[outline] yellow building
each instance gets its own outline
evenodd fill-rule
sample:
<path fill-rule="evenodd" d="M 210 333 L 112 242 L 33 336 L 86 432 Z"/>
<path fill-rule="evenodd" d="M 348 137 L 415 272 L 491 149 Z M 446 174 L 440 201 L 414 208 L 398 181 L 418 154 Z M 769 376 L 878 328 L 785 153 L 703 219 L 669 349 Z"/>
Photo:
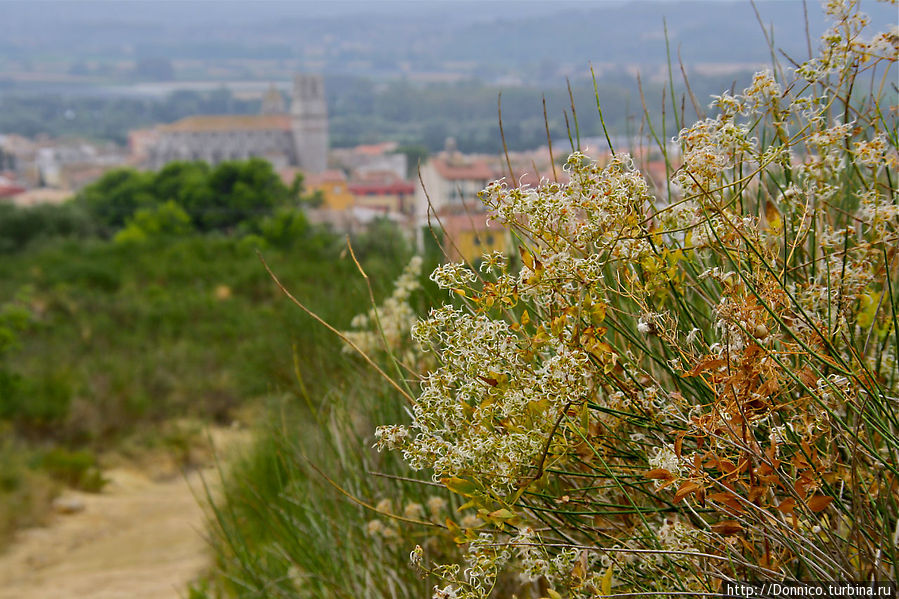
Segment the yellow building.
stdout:
<path fill-rule="evenodd" d="M 508 255 L 512 247 L 509 231 L 496 222 L 487 223 L 487 213 L 481 211 L 461 212 L 452 212 L 442 211 L 438 215 L 440 219 L 432 217 L 432 225 L 436 226 L 441 225 L 444 233 L 443 248 L 446 255 L 450 260 L 457 261 L 464 260 L 472 263 L 480 259 L 485 254 L 496 250 Z"/>
<path fill-rule="evenodd" d="M 344 211 L 350 209 L 354 204 L 354 195 L 350 192 L 345 175 L 339 170 L 328 170 L 321 173 L 307 175 L 304 180 L 305 193 L 322 192 L 323 202 L 321 208 L 338 211 Z M 281 175 L 286 184 L 290 185 L 299 169 L 282 169 Z"/>

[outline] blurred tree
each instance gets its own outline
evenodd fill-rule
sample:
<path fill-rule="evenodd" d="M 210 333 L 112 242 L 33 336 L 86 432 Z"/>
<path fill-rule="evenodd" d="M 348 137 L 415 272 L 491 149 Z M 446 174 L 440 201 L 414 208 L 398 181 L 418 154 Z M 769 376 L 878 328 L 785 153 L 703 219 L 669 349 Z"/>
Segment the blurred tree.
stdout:
<path fill-rule="evenodd" d="M 403 145 L 398 147 L 395 152 L 405 154 L 407 159 L 407 178 L 416 180 L 418 171 L 419 163 L 423 164 L 426 160 L 429 154 L 428 148 L 420 144 L 414 144 L 410 145 Z"/>
<path fill-rule="evenodd" d="M 193 229 L 190 217 L 176 202 L 170 200 L 157 206 L 138 210 L 125 226 L 114 237 L 115 243 L 138 243 L 153 239 L 182 236 L 190 233 Z"/>
<path fill-rule="evenodd" d="M 158 203 L 158 198 L 153 192 L 152 186 L 154 177 L 153 173 L 141 172 L 128 167 L 111 171 L 92 184 L 84 188 L 76 197 L 76 203 L 84 207 L 103 233 L 110 234 L 115 230 L 121 228 L 125 223 L 138 209 L 152 206 Z"/>
<path fill-rule="evenodd" d="M 245 161 L 223 162 L 212 170 L 208 179 L 209 193 L 193 199 L 199 203 L 185 206 L 200 230 L 229 230 L 242 222 L 267 216 L 273 212 L 276 207 L 287 204 L 290 192 L 269 163 L 262 159 L 255 158 Z"/>

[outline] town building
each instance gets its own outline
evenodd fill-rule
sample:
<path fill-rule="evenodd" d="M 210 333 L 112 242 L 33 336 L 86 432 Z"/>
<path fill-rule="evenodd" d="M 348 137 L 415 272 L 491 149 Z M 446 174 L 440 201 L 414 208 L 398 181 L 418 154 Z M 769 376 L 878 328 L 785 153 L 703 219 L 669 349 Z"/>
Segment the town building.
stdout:
<path fill-rule="evenodd" d="M 446 150 L 430 158 L 420 169 L 421 184 L 416 190 L 416 203 L 418 215 L 426 220 L 429 205 L 432 212 L 465 204 L 478 204 L 477 194 L 486 187 L 489 181 L 495 178 L 495 173 L 487 160 L 479 157 L 467 156 L 457 151 L 453 140 L 448 140 Z"/>
<path fill-rule="evenodd" d="M 454 209 L 444 209 L 432 216 L 432 227 L 442 229 L 442 234 L 439 239 L 445 256 L 452 261 L 465 261 L 473 264 L 486 254 L 496 251 L 509 255 L 513 248 L 510 231 L 494 220 L 487 219 L 485 213 L 480 211 L 471 212 L 459 206 Z"/>
<path fill-rule="evenodd" d="M 336 166 L 350 173 L 355 177 L 366 177 L 373 173 L 391 172 L 399 179 L 406 179 L 408 167 L 406 154 L 398 152 L 399 143 L 387 141 L 375 144 L 360 145 L 352 148 L 339 148 L 331 151 L 331 159 Z"/>
<path fill-rule="evenodd" d="M 346 211 L 353 207 L 355 198 L 348 188 L 347 179 L 344 173 L 339 170 L 328 170 L 321 173 L 311 174 L 304 179 L 304 185 L 307 192 L 317 192 L 321 194 L 322 200 L 321 208 L 334 211 Z"/>
<path fill-rule="evenodd" d="M 257 157 L 266 159 L 277 168 L 295 166 L 307 173 L 318 173 L 326 170 L 328 149 L 328 121 L 323 79 L 320 75 L 300 74 L 295 77 L 290 109 L 287 113 L 280 93 L 272 87 L 263 98 L 261 115 L 202 115 L 187 117 L 176 122 L 156 128 L 156 139 L 144 134 L 141 149 L 147 156 L 147 166 L 157 168 L 176 160 L 202 160 L 214 165 L 227 160 L 240 160 Z"/>
<path fill-rule="evenodd" d="M 108 170 L 126 165 L 127 157 L 120 147 L 111 142 L 97 142 L 75 139 L 55 139 L 42 135 L 35 139 L 29 139 L 16 135 L 0 135 L 0 174 L 28 189 L 45 187 L 77 190 L 99 178 Z"/>
<path fill-rule="evenodd" d="M 350 182 L 347 190 L 354 196 L 354 206 L 370 209 L 384 213 L 402 214 L 407 216 L 411 215 L 414 208 L 414 198 L 415 188 L 414 184 L 396 176 L 393 172 L 389 171 L 385 173 L 370 173 L 364 178 Z"/>

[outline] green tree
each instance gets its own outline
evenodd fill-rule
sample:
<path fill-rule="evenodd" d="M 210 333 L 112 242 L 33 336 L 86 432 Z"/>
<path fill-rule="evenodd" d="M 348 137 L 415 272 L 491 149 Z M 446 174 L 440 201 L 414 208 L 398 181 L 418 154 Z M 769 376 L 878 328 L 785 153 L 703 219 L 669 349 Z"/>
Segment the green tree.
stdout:
<path fill-rule="evenodd" d="M 182 236 L 190 233 L 193 229 L 190 216 L 172 199 L 163 204 L 150 208 L 138 210 L 123 229 L 114 236 L 115 243 L 128 243 L 141 242 L 151 239 Z"/>
<path fill-rule="evenodd" d="M 153 190 L 153 173 L 140 172 L 130 168 L 112 170 L 96 182 L 84 188 L 76 197 L 76 203 L 84 207 L 104 233 L 110 234 L 115 230 L 121 228 L 130 217 L 139 209 L 156 205 L 160 201 Z"/>
<path fill-rule="evenodd" d="M 412 145 L 404 145 L 397 148 L 396 153 L 405 154 L 407 159 L 407 177 L 413 179 L 417 179 L 418 168 L 420 163 L 424 163 L 429 155 L 428 147 L 418 144 Z"/>
<path fill-rule="evenodd" d="M 259 227 L 260 237 L 268 244 L 275 247 L 288 248 L 307 236 L 309 229 L 309 224 L 303 212 L 292 207 L 283 207 L 271 216 L 260 222 Z"/>
<path fill-rule="evenodd" d="M 208 181 L 208 186 L 211 193 L 192 198 L 193 203 L 184 206 L 197 224 L 199 229 L 205 231 L 217 230 L 224 231 L 232 230 L 235 226 L 243 222 L 268 216 L 279 206 L 286 204 L 291 194 L 269 162 L 262 159 L 253 158 L 246 161 L 223 162 L 211 171 Z"/>

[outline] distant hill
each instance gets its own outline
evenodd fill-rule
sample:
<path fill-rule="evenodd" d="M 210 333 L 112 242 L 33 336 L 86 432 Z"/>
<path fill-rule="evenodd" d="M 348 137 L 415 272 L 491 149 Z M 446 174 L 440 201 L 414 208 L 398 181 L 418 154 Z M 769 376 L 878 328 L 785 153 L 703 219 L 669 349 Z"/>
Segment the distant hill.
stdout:
<path fill-rule="evenodd" d="M 476 76 L 493 81 L 538 78 L 548 82 L 584 72 L 587 64 L 625 67 L 657 65 L 665 61 L 664 18 L 673 51 L 679 48 L 686 63 L 750 64 L 768 61 L 760 26 L 749 0 L 525 2 L 215 2 L 70 2 L 4 2 L 0 30 L 0 81 L 46 62 L 72 75 L 119 79 L 135 72 L 115 65 L 151 58 L 173 60 L 176 79 L 266 78 L 300 69 L 381 78 L 399 77 Z M 802 1 L 761 1 L 757 3 L 762 22 L 773 25 L 774 43 L 793 56 L 807 55 Z M 895 7 L 867 0 L 861 3 L 879 29 L 897 21 Z M 807 4 L 813 44 L 826 25 L 819 5 L 812 0 Z"/>

